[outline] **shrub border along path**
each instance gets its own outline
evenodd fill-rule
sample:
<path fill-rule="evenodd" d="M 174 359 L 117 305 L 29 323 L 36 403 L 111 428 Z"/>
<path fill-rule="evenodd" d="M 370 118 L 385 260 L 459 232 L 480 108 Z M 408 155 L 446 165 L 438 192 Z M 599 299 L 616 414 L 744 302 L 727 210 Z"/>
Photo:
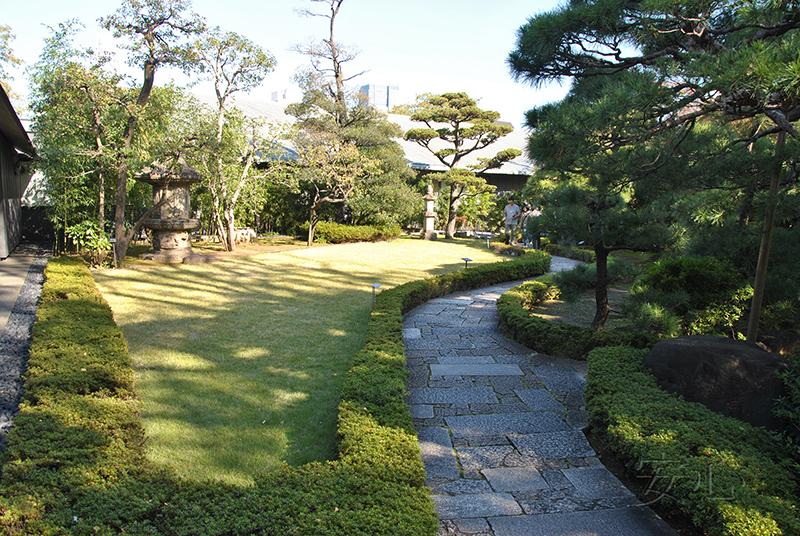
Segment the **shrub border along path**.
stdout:
<path fill-rule="evenodd" d="M 710 536 L 786 536 L 800 534 L 800 510 L 789 457 L 764 430 L 713 412 L 699 404 L 688 402 L 659 388 L 653 376 L 640 364 L 655 340 L 639 334 L 593 331 L 586 328 L 540 319 L 531 310 L 551 292 L 546 283 L 535 281 L 511 289 L 498 300 L 498 309 L 504 331 L 509 337 L 533 349 L 561 357 L 588 359 L 586 398 L 591 427 L 606 439 L 614 453 L 627 464 L 629 470 L 640 475 L 651 475 L 649 499 L 662 501 L 681 510 Z"/>
<path fill-rule="evenodd" d="M 116 534 L 122 532 L 158 535 L 222 534 L 303 535 L 433 535 L 438 523 L 428 491 L 424 486 L 424 469 L 406 400 L 406 376 L 401 314 L 429 299 L 456 291 L 542 275 L 549 267 L 550 255 L 533 251 L 513 261 L 490 264 L 406 284 L 380 293 L 368 326 L 366 342 L 347 375 L 339 409 L 340 456 L 337 461 L 285 468 L 258 478 L 252 488 L 183 481 L 146 460 L 139 401 L 133 389 L 133 373 L 125 341 L 84 263 L 64 257 L 50 262 L 34 331 L 24 397 L 2 461 L 0 480 L 0 528 L 11 534 Z"/>

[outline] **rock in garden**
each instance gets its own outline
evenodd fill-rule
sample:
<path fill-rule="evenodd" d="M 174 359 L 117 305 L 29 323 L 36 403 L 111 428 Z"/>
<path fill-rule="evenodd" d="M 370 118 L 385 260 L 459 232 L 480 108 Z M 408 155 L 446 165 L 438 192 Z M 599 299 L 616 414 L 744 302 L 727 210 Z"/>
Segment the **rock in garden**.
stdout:
<path fill-rule="evenodd" d="M 780 422 L 772 415 L 773 401 L 783 393 L 782 383 L 774 376 L 774 371 L 781 371 L 788 367 L 787 359 L 779 354 L 766 351 L 756 344 L 720 337 L 699 335 L 679 337 L 658 342 L 642 363 L 651 369 L 660 387 L 683 396 L 686 400 L 700 403 L 712 410 L 753 424 L 775 430 L 780 429 Z"/>

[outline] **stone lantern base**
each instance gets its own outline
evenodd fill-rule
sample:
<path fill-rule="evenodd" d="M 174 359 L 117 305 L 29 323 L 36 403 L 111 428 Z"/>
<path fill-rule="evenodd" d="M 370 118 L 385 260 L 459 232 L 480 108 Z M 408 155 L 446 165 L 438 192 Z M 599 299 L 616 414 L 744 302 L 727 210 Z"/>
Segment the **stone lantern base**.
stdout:
<path fill-rule="evenodd" d="M 422 239 L 427 240 L 437 240 L 438 236 L 439 235 L 435 232 L 437 231 L 426 230 L 422 230 L 421 235 Z"/>

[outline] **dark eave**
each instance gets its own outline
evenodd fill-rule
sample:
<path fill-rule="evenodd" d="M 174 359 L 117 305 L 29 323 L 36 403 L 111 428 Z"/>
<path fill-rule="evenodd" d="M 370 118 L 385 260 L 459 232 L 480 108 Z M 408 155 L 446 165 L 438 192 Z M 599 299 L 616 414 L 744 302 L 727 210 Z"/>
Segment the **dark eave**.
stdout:
<path fill-rule="evenodd" d="M 4 89 L 0 85 L 0 132 L 12 145 L 16 150 L 31 157 L 36 157 L 36 152 L 33 145 L 19 119 Z"/>

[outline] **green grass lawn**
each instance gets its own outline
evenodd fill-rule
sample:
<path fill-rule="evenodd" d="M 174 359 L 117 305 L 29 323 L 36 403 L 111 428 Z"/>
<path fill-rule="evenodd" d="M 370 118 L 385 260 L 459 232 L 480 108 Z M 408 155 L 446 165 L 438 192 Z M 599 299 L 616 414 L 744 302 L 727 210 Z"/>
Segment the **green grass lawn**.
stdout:
<path fill-rule="evenodd" d="M 475 260 L 470 266 L 502 260 L 487 249 L 485 242 L 467 239 L 424 241 L 417 238 L 402 238 L 395 241 L 308 248 L 227 259 L 211 264 L 99 271 L 93 275 L 127 340 L 136 373 L 137 389 L 144 402 L 143 419 L 148 438 L 149 457 L 175 469 L 181 476 L 193 479 L 217 479 L 240 485 L 251 484 L 254 475 L 286 463 L 293 465 L 336 458 L 336 411 L 343 377 L 364 340 L 371 304 L 372 284 L 378 282 L 385 289 L 401 283 L 464 268 L 463 256 Z"/>

